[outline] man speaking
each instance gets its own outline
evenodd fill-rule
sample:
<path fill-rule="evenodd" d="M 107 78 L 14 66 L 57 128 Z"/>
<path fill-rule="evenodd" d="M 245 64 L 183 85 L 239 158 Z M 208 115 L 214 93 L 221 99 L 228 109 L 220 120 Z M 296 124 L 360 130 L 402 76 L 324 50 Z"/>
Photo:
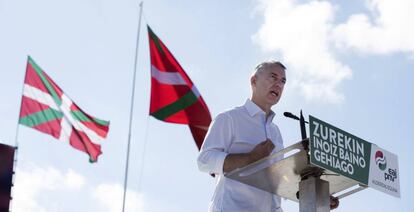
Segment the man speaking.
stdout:
<path fill-rule="evenodd" d="M 247 165 L 268 156 L 273 153 L 283 149 L 283 141 L 277 125 L 272 122 L 275 114 L 271 109 L 273 105 L 277 104 L 281 97 L 286 82 L 285 67 L 281 62 L 275 61 L 266 61 L 257 65 L 250 79 L 252 93 L 251 98 L 246 100 L 245 104 L 219 114 L 211 124 L 205 139 L 198 158 L 198 166 L 201 171 L 216 175 L 218 178 L 215 190 L 209 210 L 212 212 L 282 212 L 280 197 L 267 192 L 225 177 L 224 174 L 233 170 Z"/>

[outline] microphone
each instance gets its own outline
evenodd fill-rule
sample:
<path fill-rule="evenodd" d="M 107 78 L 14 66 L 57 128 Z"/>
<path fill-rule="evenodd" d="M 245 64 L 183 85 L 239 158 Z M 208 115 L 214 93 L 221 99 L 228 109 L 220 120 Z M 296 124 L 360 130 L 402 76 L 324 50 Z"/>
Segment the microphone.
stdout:
<path fill-rule="evenodd" d="M 291 118 L 297 120 L 299 120 L 300 124 L 300 127 L 302 140 L 306 140 L 307 139 L 305 123 L 309 123 L 304 119 L 303 114 L 301 109 L 300 114 L 300 118 L 293 114 L 289 112 L 285 112 L 283 113 L 285 117 Z M 308 148 L 307 144 L 304 144 L 304 149 L 307 150 Z"/>
<path fill-rule="evenodd" d="M 300 120 L 300 118 L 299 117 L 295 115 L 290 112 L 285 112 L 282 114 L 286 117 L 291 118 L 296 120 Z M 305 123 L 308 123 L 306 120 Z"/>
<path fill-rule="evenodd" d="M 299 119 L 300 118 L 295 115 L 289 112 L 284 112 L 283 114 L 285 117 L 292 118 L 292 119 L 299 120 Z"/>

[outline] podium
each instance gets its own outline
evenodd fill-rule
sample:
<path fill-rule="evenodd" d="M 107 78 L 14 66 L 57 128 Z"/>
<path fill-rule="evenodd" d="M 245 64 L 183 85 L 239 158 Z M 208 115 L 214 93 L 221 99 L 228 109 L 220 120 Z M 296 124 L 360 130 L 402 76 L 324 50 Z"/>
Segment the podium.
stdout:
<path fill-rule="evenodd" d="M 399 186 L 398 165 L 397 156 L 357 137 L 335 127 L 310 115 L 309 120 L 309 137 L 267 157 L 241 168 L 235 169 L 224 176 L 299 203 L 299 212 L 330 212 L 330 194 L 340 199 L 369 187 L 382 191 L 393 196 L 400 197 Z"/>

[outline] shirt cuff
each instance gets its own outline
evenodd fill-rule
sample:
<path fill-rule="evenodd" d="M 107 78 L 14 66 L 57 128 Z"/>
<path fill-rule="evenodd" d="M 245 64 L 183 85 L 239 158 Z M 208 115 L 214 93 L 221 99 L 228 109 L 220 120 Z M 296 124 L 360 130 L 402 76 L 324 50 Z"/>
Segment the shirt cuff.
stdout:
<path fill-rule="evenodd" d="M 214 168 L 214 172 L 217 174 L 221 174 L 225 173 L 223 171 L 224 162 L 226 157 L 227 157 L 228 153 L 224 152 L 217 152 L 216 159 L 215 167 Z"/>
<path fill-rule="evenodd" d="M 271 211 L 274 212 L 283 212 L 283 209 L 280 207 L 276 207 L 278 208 L 272 208 Z"/>

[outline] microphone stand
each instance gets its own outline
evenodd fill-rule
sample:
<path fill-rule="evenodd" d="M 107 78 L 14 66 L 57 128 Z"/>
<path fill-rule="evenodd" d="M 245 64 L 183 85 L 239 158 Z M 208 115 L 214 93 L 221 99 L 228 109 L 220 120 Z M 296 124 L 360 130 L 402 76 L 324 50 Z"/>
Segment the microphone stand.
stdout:
<path fill-rule="evenodd" d="M 309 149 L 308 147 L 309 143 L 306 133 L 306 129 L 305 124 L 309 122 L 305 121 L 302 110 L 300 112 L 300 118 L 293 114 L 289 112 L 284 112 L 284 116 L 290 118 L 297 120 L 299 120 L 301 134 L 302 142 L 303 146 L 306 151 L 310 150 Z"/>

